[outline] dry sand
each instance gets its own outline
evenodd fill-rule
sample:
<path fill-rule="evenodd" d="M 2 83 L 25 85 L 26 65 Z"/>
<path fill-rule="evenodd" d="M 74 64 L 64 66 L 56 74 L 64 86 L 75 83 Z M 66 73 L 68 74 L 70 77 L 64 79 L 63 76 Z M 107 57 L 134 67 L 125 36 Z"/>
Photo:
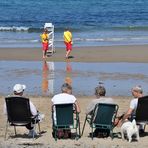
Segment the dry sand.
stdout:
<path fill-rule="evenodd" d="M 62 147 L 74 148 L 78 147 L 85 148 L 118 148 L 116 147 L 123 148 L 135 148 L 136 146 L 144 148 L 147 148 L 148 144 L 148 139 L 147 141 L 148 135 L 148 127 L 146 130 L 146 134 L 144 137 L 140 137 L 140 138 L 139 142 L 135 141 L 131 142 L 133 143 L 129 143 L 126 141 L 122 141 L 120 134 L 117 132 L 120 132 L 120 128 L 116 127 L 114 130 L 114 133 L 118 133 L 118 137 L 116 137 L 112 140 L 109 136 L 109 138 L 94 138 L 93 140 L 89 137 L 88 136 L 90 131 L 91 131 L 87 123 L 85 128 L 83 136 L 77 141 L 77 140 L 64 139 L 56 141 L 52 138 L 51 134 L 52 130 L 52 124 L 50 108 L 51 103 L 50 100 L 52 98 L 42 97 L 30 97 L 31 100 L 41 112 L 45 114 L 45 118 L 41 124 L 41 129 L 42 133 L 41 136 L 34 140 L 28 138 L 26 134 L 29 132 L 23 127 L 18 127 L 17 130 L 19 134 L 16 138 L 14 135 L 14 131 L 13 127 L 9 127 L 9 129 L 6 142 L 4 139 L 5 125 L 6 121 L 6 117 L 3 115 L 2 110 L 4 102 L 4 97 L 0 97 L 0 129 L 1 130 L 0 135 L 0 147 L 4 147 L 3 148 L 7 147 L 11 148 L 16 147 L 24 147 L 22 148 L 28 147 L 32 147 L 39 148 L 37 147 L 50 148 L 58 148 L 56 147 L 64 148 Z M 85 97 L 77 98 L 80 104 L 81 110 L 82 110 L 80 114 L 81 124 L 81 130 L 83 125 L 85 117 L 85 108 L 94 97 L 93 96 L 91 97 Z M 123 113 L 126 109 L 128 105 L 129 107 L 130 98 L 120 97 L 113 97 L 115 101 L 120 107 L 118 113 L 119 114 Z"/>
<path fill-rule="evenodd" d="M 65 147 L 74 148 L 131 148 L 139 147 L 146 148 L 148 147 L 148 128 L 146 128 L 146 135 L 140 138 L 140 142 L 134 141 L 131 144 L 126 141 L 122 141 L 120 135 L 112 140 L 109 138 L 95 138 L 92 140 L 88 137 L 90 130 L 89 126 L 87 125 L 83 135 L 78 141 L 69 139 L 65 140 L 58 140 L 57 142 L 53 139 L 51 135 L 52 129 L 51 115 L 50 106 L 50 98 L 44 97 L 30 97 L 31 100 L 41 112 L 45 114 L 45 118 L 41 124 L 41 128 L 42 132 L 41 136 L 34 140 L 30 139 L 25 135 L 28 131 L 22 127 L 18 127 L 19 136 L 14 137 L 14 129 L 10 126 L 8 133 L 8 138 L 5 142 L 4 137 L 6 121 L 6 118 L 3 114 L 4 96 L 0 96 L 0 131 L 1 129 L 0 136 L 0 147 L 4 148 L 7 147 L 12 148 L 16 147 L 23 148 L 33 147 L 37 148 L 41 147 L 46 148 L 61 147 L 61 148 Z M 102 47 L 84 47 L 74 48 L 71 55 L 75 58 L 69 59 L 73 62 L 140 62 L 147 63 L 148 61 L 147 54 L 148 56 L 148 45 L 143 45 L 141 46 L 124 46 Z M 37 48 L 24 48 L 26 49 L 20 48 L 0 48 L 0 60 L 23 60 L 27 61 L 28 60 L 37 61 L 42 60 L 42 54 L 41 49 Z M 94 97 L 79 97 L 77 98 L 80 104 L 81 110 L 80 116 L 81 122 L 81 130 L 83 125 L 85 116 L 85 109 L 88 104 Z M 131 98 L 122 97 L 113 97 L 119 106 L 119 110 L 118 114 L 125 112 L 128 107 Z M 62 48 L 56 48 L 56 53 L 52 56 L 47 59 L 49 61 L 65 61 L 65 50 Z M 120 128 L 116 127 L 113 132 L 117 133 L 120 132 Z"/>

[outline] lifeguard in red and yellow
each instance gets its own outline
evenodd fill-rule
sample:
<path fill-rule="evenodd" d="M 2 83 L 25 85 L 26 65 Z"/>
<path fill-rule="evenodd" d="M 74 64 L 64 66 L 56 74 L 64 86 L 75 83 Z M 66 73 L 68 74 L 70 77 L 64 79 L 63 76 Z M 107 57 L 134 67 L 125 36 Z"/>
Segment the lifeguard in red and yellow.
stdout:
<path fill-rule="evenodd" d="M 72 49 L 72 42 L 73 44 L 72 39 L 72 34 L 67 28 L 64 32 L 63 39 L 64 37 L 64 42 L 66 46 L 66 58 L 68 58 Z"/>
<path fill-rule="evenodd" d="M 45 28 L 43 34 L 39 35 L 41 36 L 42 46 L 43 57 L 44 59 L 47 55 L 48 46 L 49 42 L 48 30 Z"/>

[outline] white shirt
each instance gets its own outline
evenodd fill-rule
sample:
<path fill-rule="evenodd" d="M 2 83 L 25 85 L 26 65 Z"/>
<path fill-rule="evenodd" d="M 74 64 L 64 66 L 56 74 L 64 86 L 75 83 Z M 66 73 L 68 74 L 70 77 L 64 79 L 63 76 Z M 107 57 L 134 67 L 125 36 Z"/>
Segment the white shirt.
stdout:
<path fill-rule="evenodd" d="M 136 111 L 138 103 L 138 98 L 135 98 L 131 100 L 130 104 L 130 108 L 134 110 L 132 114 L 135 115 L 136 113 Z"/>
<path fill-rule="evenodd" d="M 92 110 L 93 112 L 93 108 L 94 109 L 96 104 L 101 103 L 114 103 L 113 99 L 111 98 L 103 97 L 98 98 L 93 100 L 92 101 L 88 106 L 86 109 L 86 114 L 89 114 Z"/>
<path fill-rule="evenodd" d="M 61 93 L 56 95 L 51 99 L 51 100 L 53 104 L 62 104 L 75 103 L 76 99 L 75 96 L 74 96 L 70 94 L 65 93 Z"/>
<path fill-rule="evenodd" d="M 75 103 L 75 101 L 78 99 L 74 98 L 76 97 L 70 94 L 65 93 L 61 93 L 56 95 L 55 95 L 51 100 L 54 106 L 54 104 L 62 104 Z M 54 122 L 56 125 L 56 113 L 54 108 Z"/>
<path fill-rule="evenodd" d="M 29 100 L 30 108 L 32 115 L 37 115 L 37 110 L 33 103 L 30 101 Z"/>

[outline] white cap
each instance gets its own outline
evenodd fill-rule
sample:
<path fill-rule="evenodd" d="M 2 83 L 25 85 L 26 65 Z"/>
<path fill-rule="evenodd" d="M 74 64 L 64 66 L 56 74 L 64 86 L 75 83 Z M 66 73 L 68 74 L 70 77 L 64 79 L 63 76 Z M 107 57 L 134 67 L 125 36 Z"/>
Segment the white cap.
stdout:
<path fill-rule="evenodd" d="M 13 88 L 13 92 L 14 91 L 18 93 L 21 93 L 22 92 L 26 89 L 26 85 L 19 84 L 15 84 Z"/>

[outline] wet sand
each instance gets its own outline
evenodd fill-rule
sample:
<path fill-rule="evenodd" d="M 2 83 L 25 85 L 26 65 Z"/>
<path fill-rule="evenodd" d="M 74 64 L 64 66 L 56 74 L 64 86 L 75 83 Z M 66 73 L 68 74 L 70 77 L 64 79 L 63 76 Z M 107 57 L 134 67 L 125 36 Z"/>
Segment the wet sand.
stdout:
<path fill-rule="evenodd" d="M 131 46 L 115 46 L 95 47 L 74 47 L 72 51 L 71 56 L 74 58 L 70 58 L 70 61 L 75 62 L 128 62 L 147 63 L 148 61 L 147 54 L 148 56 L 148 45 L 135 45 Z M 29 61 L 27 60 L 35 61 L 39 61 L 43 60 L 42 57 L 42 52 L 41 48 L 0 48 L 0 60 L 22 60 Z M 56 53 L 46 59 L 49 61 L 65 61 L 65 49 L 63 48 L 56 48 Z"/>

